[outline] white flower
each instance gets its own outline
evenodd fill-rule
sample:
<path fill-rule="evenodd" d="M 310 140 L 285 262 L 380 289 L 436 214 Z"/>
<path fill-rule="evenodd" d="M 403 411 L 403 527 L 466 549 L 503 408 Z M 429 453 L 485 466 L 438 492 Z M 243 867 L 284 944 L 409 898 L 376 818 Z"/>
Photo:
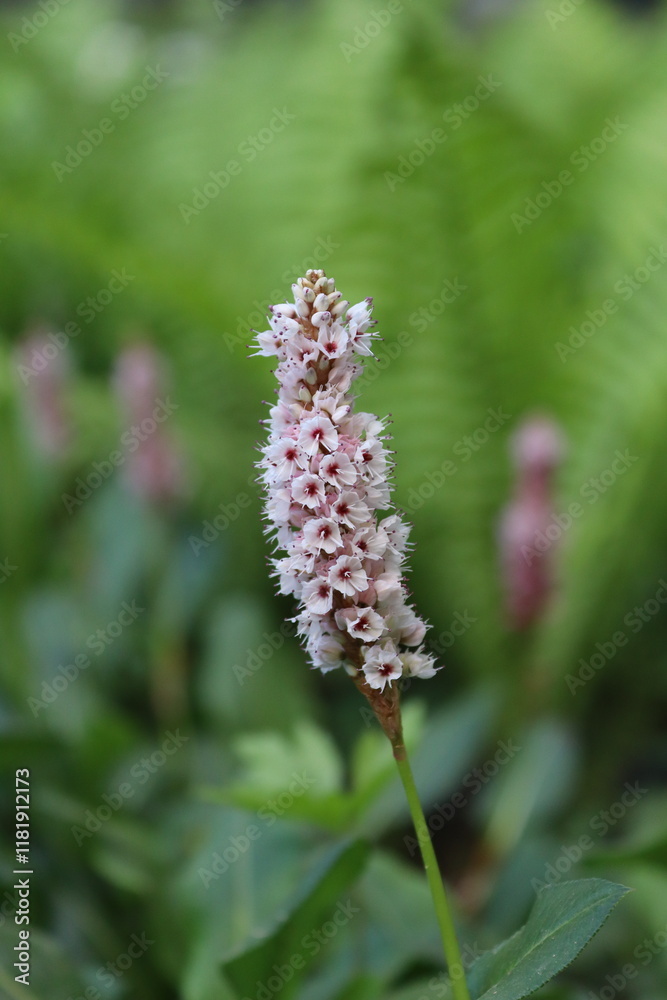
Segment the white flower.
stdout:
<path fill-rule="evenodd" d="M 318 473 L 326 482 L 339 488 L 353 485 L 357 478 L 357 470 L 345 453 L 336 452 L 323 458 L 320 463 Z"/>
<path fill-rule="evenodd" d="M 319 506 L 325 498 L 325 491 L 323 482 L 319 477 L 309 473 L 305 473 L 292 481 L 292 496 L 295 501 L 309 508 L 314 508 Z"/>
<path fill-rule="evenodd" d="M 333 602 L 333 593 L 331 585 L 325 580 L 317 577 L 303 587 L 303 599 L 305 604 L 309 611 L 322 616 L 331 610 Z"/>
<path fill-rule="evenodd" d="M 382 477 L 386 472 L 388 465 L 387 453 L 379 440 L 367 440 L 360 445 L 354 459 L 374 478 Z"/>
<path fill-rule="evenodd" d="M 335 389 L 323 388 L 317 390 L 312 397 L 312 403 L 314 411 L 325 412 L 334 424 L 339 425 L 344 421 L 350 411 L 351 407 L 344 394 Z"/>
<path fill-rule="evenodd" d="M 363 669 L 366 680 L 371 688 L 384 690 L 385 685 L 399 678 L 402 674 L 402 664 L 393 643 L 389 642 L 372 646 L 365 651 Z"/>
<path fill-rule="evenodd" d="M 348 631 L 350 635 L 365 642 L 373 642 L 380 638 L 386 627 L 383 617 L 371 608 L 351 608 L 341 610 L 336 613 L 336 624 Z"/>
<path fill-rule="evenodd" d="M 323 414 L 319 414 L 303 422 L 299 436 L 299 443 L 307 454 L 314 455 L 321 446 L 332 452 L 337 446 L 338 435 L 336 430 L 328 417 Z"/>
<path fill-rule="evenodd" d="M 320 350 L 325 357 L 332 359 L 339 358 L 346 351 L 348 344 L 348 335 L 344 327 L 337 323 L 331 325 L 327 322 L 316 322 L 317 313 L 312 320 L 314 325 L 319 326 L 319 331 L 317 342 Z M 330 313 L 326 312 L 318 315 L 331 319 Z"/>
<path fill-rule="evenodd" d="M 387 547 L 387 537 L 383 530 L 368 525 L 357 530 L 351 538 L 349 543 L 351 547 L 352 553 L 363 559 L 367 559 L 376 560 L 382 557 Z"/>
<path fill-rule="evenodd" d="M 275 482 L 283 483 L 297 474 L 303 467 L 303 452 L 295 440 L 288 438 L 284 438 L 266 448 L 265 453 L 267 460 L 271 465 L 267 471 L 267 478 Z M 272 474 L 270 474 L 273 466 Z"/>
<path fill-rule="evenodd" d="M 285 522 L 289 517 L 291 502 L 291 493 L 288 488 L 285 488 L 274 491 L 267 501 L 266 506 L 266 512 L 269 519 L 275 523 L 280 524 Z"/>
<path fill-rule="evenodd" d="M 327 518 L 311 518 L 305 523 L 303 531 L 304 544 L 311 550 L 322 551 L 332 555 L 343 544 L 339 528 L 334 520 Z"/>
<path fill-rule="evenodd" d="M 324 673 L 334 669 L 339 666 L 345 657 L 345 653 L 342 643 L 339 638 L 329 634 L 324 634 L 309 643 L 309 651 L 314 665 L 320 668 Z"/>
<path fill-rule="evenodd" d="M 355 528 L 360 526 L 369 521 L 370 515 L 370 511 L 366 504 L 362 502 L 356 492 L 352 491 L 343 491 L 332 506 L 332 512 L 339 521 L 351 528 Z"/>
<path fill-rule="evenodd" d="M 433 677 L 437 673 L 437 669 L 434 665 L 434 658 L 425 654 L 419 650 L 405 652 L 400 654 L 400 659 L 405 673 L 423 679 L 427 679 Z"/>
<path fill-rule="evenodd" d="M 353 596 L 357 593 L 364 591 L 368 585 L 368 579 L 359 559 L 344 554 L 338 558 L 329 571 L 328 579 L 332 586 L 345 596 Z"/>
<path fill-rule="evenodd" d="M 423 641 L 426 630 L 426 625 L 413 612 L 410 620 L 399 629 L 400 641 L 404 644 L 410 646 L 417 646 Z"/>
<path fill-rule="evenodd" d="M 401 591 L 401 579 L 400 574 L 396 571 L 382 572 L 379 576 L 374 578 L 374 583 L 378 599 L 382 601 L 386 600 L 395 594 Z"/>
<path fill-rule="evenodd" d="M 371 485 L 367 485 L 365 489 L 365 499 L 370 506 L 374 509 L 386 509 L 390 504 L 390 488 L 387 482 L 377 480 Z"/>
<path fill-rule="evenodd" d="M 398 553 L 402 553 L 405 549 L 410 531 L 410 526 L 405 524 L 397 515 L 393 515 L 381 520 L 380 525 L 386 533 L 389 541 L 389 545 Z"/>
<path fill-rule="evenodd" d="M 289 339 L 286 344 L 286 357 L 303 365 L 303 364 L 317 359 L 319 352 L 316 343 L 300 333 Z"/>

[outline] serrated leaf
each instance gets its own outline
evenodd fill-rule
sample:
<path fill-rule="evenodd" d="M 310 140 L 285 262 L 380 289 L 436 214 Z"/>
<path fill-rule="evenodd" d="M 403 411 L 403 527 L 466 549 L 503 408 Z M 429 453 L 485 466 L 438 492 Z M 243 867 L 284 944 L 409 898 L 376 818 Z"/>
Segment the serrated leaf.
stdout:
<path fill-rule="evenodd" d="M 321 796 L 337 792 L 341 790 L 343 769 L 341 758 L 333 741 L 329 735 L 309 721 L 302 720 L 294 728 L 292 738 L 288 739 L 277 732 L 253 733 L 239 737 L 234 748 L 245 764 L 244 784 L 267 793 L 280 791 L 294 779 L 295 772 L 306 771 L 316 793 Z"/>
<path fill-rule="evenodd" d="M 515 935 L 477 960 L 471 968 L 468 980 L 472 1000 L 519 1000 L 532 994 L 570 964 L 599 930 L 622 897 L 630 890 L 626 887 L 602 880 L 590 879 L 570 882 L 543 890 L 539 895 L 527 922 Z"/>

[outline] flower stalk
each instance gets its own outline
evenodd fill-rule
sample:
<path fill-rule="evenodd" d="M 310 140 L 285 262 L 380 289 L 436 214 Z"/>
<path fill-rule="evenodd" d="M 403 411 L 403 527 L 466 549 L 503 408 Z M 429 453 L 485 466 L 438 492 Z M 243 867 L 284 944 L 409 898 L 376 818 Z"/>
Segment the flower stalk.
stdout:
<path fill-rule="evenodd" d="M 450 978 L 454 1000 L 471 1000 L 465 979 L 464 969 L 454 923 L 443 881 L 440 874 L 436 856 L 405 747 L 402 742 L 392 743 L 394 756 L 406 796 L 420 849 L 429 887 L 433 901 Z"/>
<path fill-rule="evenodd" d="M 403 576 L 409 528 L 396 513 L 378 515 L 391 507 L 391 462 L 385 423 L 374 415 L 353 410 L 352 382 L 364 371 L 358 359 L 372 355 L 373 326 L 370 298 L 351 307 L 322 270 L 310 270 L 292 286 L 294 302 L 271 306 L 270 329 L 257 335 L 257 353 L 277 358 L 278 402 L 270 410 L 269 435 L 259 466 L 266 493 L 266 531 L 281 554 L 271 560 L 281 593 L 295 596 L 301 605 L 296 621 L 313 666 L 325 672 L 342 666 L 368 701 L 391 744 L 411 812 L 441 932 L 455 1000 L 469 1000 L 454 925 L 403 740 L 398 679 L 405 676 L 427 679 L 437 673 L 433 659 L 422 647 L 426 626 L 411 607 Z"/>

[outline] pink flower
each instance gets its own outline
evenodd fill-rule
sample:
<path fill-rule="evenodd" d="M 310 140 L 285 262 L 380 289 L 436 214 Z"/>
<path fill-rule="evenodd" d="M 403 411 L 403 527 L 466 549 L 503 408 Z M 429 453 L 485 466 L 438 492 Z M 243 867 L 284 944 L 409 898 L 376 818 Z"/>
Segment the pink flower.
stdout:
<path fill-rule="evenodd" d="M 355 528 L 360 526 L 369 521 L 370 513 L 369 508 L 360 499 L 356 492 L 350 491 L 344 491 L 335 502 L 332 506 L 332 512 L 338 520 L 350 528 Z"/>
<path fill-rule="evenodd" d="M 348 335 L 344 328 L 339 324 L 335 323 L 330 326 L 326 323 L 316 321 L 317 314 L 313 318 L 313 324 L 320 327 L 317 342 L 321 352 L 326 357 L 332 359 L 340 357 L 346 349 L 348 344 Z M 319 316 L 331 318 L 329 313 L 320 313 Z"/>
<path fill-rule="evenodd" d="M 349 543 L 352 549 L 352 553 L 363 559 L 367 559 L 376 560 L 382 557 L 387 547 L 387 537 L 382 529 L 377 529 L 371 526 L 359 528 L 350 539 Z"/>
<path fill-rule="evenodd" d="M 342 540 L 339 527 L 334 520 L 327 518 L 310 518 L 304 526 L 304 543 L 311 550 L 322 551 L 328 554 L 333 554 L 338 548 L 342 547 Z"/>
<path fill-rule="evenodd" d="M 347 455 L 338 453 L 328 455 L 321 460 L 319 468 L 319 474 L 326 482 L 339 488 L 353 485 L 357 478 L 357 471 Z"/>
<path fill-rule="evenodd" d="M 357 593 L 364 591 L 368 585 L 368 579 L 358 558 L 344 555 L 339 557 L 329 571 L 328 579 L 332 586 L 345 596 L 353 596 Z"/>
<path fill-rule="evenodd" d="M 308 649 L 314 664 L 325 673 L 339 666 L 345 657 L 345 652 L 340 637 L 325 633 L 310 641 Z"/>
<path fill-rule="evenodd" d="M 423 679 L 427 679 L 433 677 L 437 673 L 437 669 L 434 665 L 434 659 L 418 650 L 405 652 L 400 654 L 400 658 L 403 668 L 404 673 Z"/>
<path fill-rule="evenodd" d="M 267 475 L 270 480 L 282 483 L 287 481 L 296 475 L 303 468 L 304 458 L 302 450 L 294 439 L 285 438 L 268 447 L 265 452 L 266 458 L 271 464 L 267 470 Z"/>
<path fill-rule="evenodd" d="M 337 432 L 329 418 L 323 414 L 318 414 L 302 424 L 298 442 L 308 455 L 314 455 L 322 446 L 331 452 L 337 447 Z"/>
<path fill-rule="evenodd" d="M 333 602 L 333 593 L 331 585 L 326 581 L 316 577 L 305 586 L 303 592 L 303 599 L 307 609 L 319 615 L 323 615 L 331 610 Z"/>
<path fill-rule="evenodd" d="M 402 675 L 403 666 L 393 643 L 389 641 L 379 645 L 375 645 L 366 650 L 363 667 L 364 675 L 370 687 L 383 690 L 387 683 L 397 679 Z"/>
<path fill-rule="evenodd" d="M 395 594 L 400 593 L 402 585 L 400 575 L 397 571 L 385 572 L 374 578 L 374 583 L 378 599 L 383 601 Z"/>
<path fill-rule="evenodd" d="M 376 612 L 371 608 L 351 608 L 336 612 L 336 621 L 340 627 L 345 629 L 355 638 L 368 643 L 373 642 L 380 638 L 386 628 L 385 622 L 381 615 Z"/>
<path fill-rule="evenodd" d="M 371 353 L 372 332 L 371 299 L 351 307 L 323 272 L 312 270 L 293 285 L 294 303 L 273 307 L 269 331 L 258 335 L 259 352 L 278 357 L 279 403 L 270 409 L 269 436 L 260 465 L 266 496 L 267 530 L 277 550 L 286 554 L 272 562 L 283 593 L 293 593 L 301 605 L 296 620 L 313 665 L 326 672 L 346 661 L 346 669 L 381 690 L 404 672 L 426 677 L 434 670 L 431 659 L 419 650 L 410 653 L 405 647 L 420 645 L 426 627 L 407 604 L 402 577 L 409 528 L 394 513 L 378 524 L 376 510 L 390 506 L 391 488 L 388 478 L 392 463 L 385 445 L 386 423 L 370 413 L 353 413 L 352 384 L 364 368 L 355 358 Z"/>
<path fill-rule="evenodd" d="M 385 474 L 388 465 L 387 454 L 379 440 L 368 440 L 359 446 L 355 459 L 373 478 L 377 477 L 381 477 Z"/>
<path fill-rule="evenodd" d="M 292 485 L 292 496 L 295 501 L 309 508 L 314 508 L 319 506 L 325 498 L 324 484 L 320 478 L 310 473 L 306 473 L 293 480 Z"/>
<path fill-rule="evenodd" d="M 499 540 L 506 613 L 510 626 L 517 630 L 526 629 L 538 621 L 547 612 L 554 585 L 553 557 L 558 542 L 544 546 L 541 541 L 549 532 L 553 518 L 554 472 L 564 456 L 565 446 L 560 428 L 552 421 L 540 415 L 524 419 L 512 438 L 511 445 L 517 473 L 513 498 L 504 510 L 500 525 Z"/>

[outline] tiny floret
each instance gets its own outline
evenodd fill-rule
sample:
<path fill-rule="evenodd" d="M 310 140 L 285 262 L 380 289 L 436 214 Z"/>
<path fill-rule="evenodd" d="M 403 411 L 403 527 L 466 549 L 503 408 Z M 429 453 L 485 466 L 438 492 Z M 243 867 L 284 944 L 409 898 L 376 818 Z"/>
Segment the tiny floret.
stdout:
<path fill-rule="evenodd" d="M 381 692 L 404 674 L 425 679 L 437 672 L 432 658 L 418 649 L 427 628 L 407 602 L 403 571 L 409 528 L 395 512 L 380 518 L 378 512 L 390 508 L 390 476 L 392 469 L 384 421 L 369 413 L 354 413 L 351 386 L 363 369 L 357 358 L 371 355 L 375 331 L 370 297 L 352 307 L 322 270 L 310 270 L 292 286 L 295 301 L 270 307 L 270 329 L 256 336 L 256 354 L 277 358 L 278 403 L 270 410 L 269 439 L 262 449 L 261 480 L 266 492 L 265 512 L 267 531 L 280 553 L 272 562 L 281 593 L 294 595 L 301 604 L 296 622 L 313 665 L 325 672 L 342 665 Z"/>

